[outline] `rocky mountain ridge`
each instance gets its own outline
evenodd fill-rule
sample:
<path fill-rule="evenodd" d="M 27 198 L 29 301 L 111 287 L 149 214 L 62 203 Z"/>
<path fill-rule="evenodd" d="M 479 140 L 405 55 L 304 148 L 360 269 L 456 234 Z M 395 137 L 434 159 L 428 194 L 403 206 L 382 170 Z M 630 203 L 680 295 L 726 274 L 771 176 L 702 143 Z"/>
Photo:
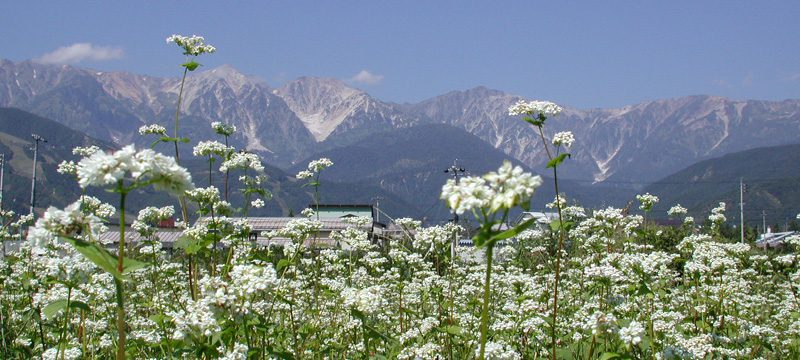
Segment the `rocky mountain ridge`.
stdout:
<path fill-rule="evenodd" d="M 185 85 L 182 127 L 195 142 L 212 136 L 207 124 L 214 120 L 235 124 L 241 130 L 232 140 L 237 146 L 261 153 L 274 164 L 287 167 L 313 153 L 349 145 L 380 132 L 426 124 L 445 124 L 462 129 L 532 168 L 540 168 L 547 160 L 539 133 L 519 118 L 507 115 L 507 108 L 521 98 L 501 91 L 480 87 L 462 91 L 455 91 L 414 104 L 397 104 L 381 101 L 339 80 L 303 77 L 275 89 L 259 80 L 242 74 L 229 65 L 189 74 Z M 794 142 L 800 127 L 800 100 L 770 101 L 736 100 L 710 96 L 690 96 L 680 98 L 651 101 L 615 109 L 568 109 L 546 122 L 545 135 L 565 130 L 574 131 L 576 142 L 571 150 L 573 166 L 565 170 L 564 176 L 583 181 L 641 185 L 660 178 L 700 160 L 761 146 L 779 145 Z M 180 82 L 178 78 L 159 78 L 126 73 L 100 72 L 72 67 L 0 60 L 0 106 L 15 106 L 49 118 L 99 138 L 119 143 L 145 141 L 134 135 L 139 125 L 156 122 L 171 128 Z M 455 136 L 440 141 L 460 141 Z"/>

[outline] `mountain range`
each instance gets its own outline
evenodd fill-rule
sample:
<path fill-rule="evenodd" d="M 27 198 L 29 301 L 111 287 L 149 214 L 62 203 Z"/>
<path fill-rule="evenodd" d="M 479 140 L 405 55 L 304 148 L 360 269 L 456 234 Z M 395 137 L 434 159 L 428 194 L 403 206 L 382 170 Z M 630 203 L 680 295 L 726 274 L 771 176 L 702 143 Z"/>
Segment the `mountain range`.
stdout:
<path fill-rule="evenodd" d="M 423 147 L 422 141 L 443 143 L 444 149 L 458 142 L 471 143 L 476 138 L 485 145 L 483 153 L 458 158 L 467 163 L 477 157 L 494 158 L 485 154 L 490 148 L 534 171 L 545 172 L 546 157 L 538 132 L 518 117 L 508 115 L 507 109 L 522 97 L 482 87 L 452 92 L 413 104 L 399 104 L 382 101 L 338 79 L 302 77 L 275 88 L 256 78 L 247 76 L 227 65 L 190 74 L 187 79 L 181 116 L 181 134 L 197 141 L 214 137 L 208 123 L 220 121 L 236 125 L 239 131 L 231 140 L 233 145 L 260 153 L 272 165 L 293 171 L 313 155 L 348 153 L 344 158 L 358 157 L 366 142 L 377 152 L 389 149 L 374 139 L 389 139 L 405 130 L 432 125 L 447 126 L 435 139 L 412 135 L 402 145 L 391 150 L 396 155 L 392 163 L 402 160 L 402 148 Z M 768 101 L 736 100 L 704 95 L 651 101 L 619 108 L 582 110 L 568 107 L 559 115 L 547 120 L 545 134 L 568 130 L 574 133 L 576 141 L 571 150 L 572 156 L 559 177 L 574 180 L 578 194 L 592 186 L 632 188 L 639 190 L 645 185 L 699 161 L 757 147 L 794 143 L 800 130 L 800 100 Z M 156 122 L 172 129 L 180 80 L 116 72 L 103 72 L 62 65 L 46 65 L 29 61 L 15 62 L 0 59 L 0 106 L 13 106 L 49 118 L 94 137 L 119 145 L 132 142 L 147 146 L 151 140 L 136 135 L 137 127 Z M 386 191 L 399 191 L 396 173 L 374 171 L 368 181 Z M 604 202 L 591 197 L 580 200 L 585 203 Z M 431 164 L 429 171 L 441 171 L 441 164 Z M 382 168 L 375 159 L 369 166 Z"/>
<path fill-rule="evenodd" d="M 789 220 L 795 220 L 800 210 L 800 144 L 789 145 L 757 148 L 729 154 L 716 158 L 701 161 L 649 185 L 645 190 L 660 197 L 660 201 L 653 209 L 654 218 L 666 218 L 666 212 L 673 205 L 680 204 L 688 209 L 695 219 L 703 219 L 721 202 L 728 204 L 726 217 L 738 224 L 740 209 L 740 179 L 744 185 L 744 217 L 747 225 L 761 227 L 764 220 L 770 226 L 776 223 L 783 224 Z"/>

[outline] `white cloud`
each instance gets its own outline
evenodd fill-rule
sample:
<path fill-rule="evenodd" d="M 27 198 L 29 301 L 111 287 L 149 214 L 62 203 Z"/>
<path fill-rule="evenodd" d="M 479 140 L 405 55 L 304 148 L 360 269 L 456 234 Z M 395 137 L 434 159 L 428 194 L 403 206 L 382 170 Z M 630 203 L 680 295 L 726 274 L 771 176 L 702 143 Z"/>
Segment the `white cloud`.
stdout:
<path fill-rule="evenodd" d="M 61 47 L 36 59 L 37 62 L 48 64 L 74 64 L 86 60 L 102 61 L 111 60 L 122 58 L 124 54 L 122 48 L 105 46 L 96 46 L 90 43 L 76 43 L 68 46 Z"/>
<path fill-rule="evenodd" d="M 384 76 L 378 74 L 374 74 L 367 70 L 362 70 L 349 80 L 355 83 L 360 83 L 368 85 L 374 85 L 378 84 L 383 80 Z"/>

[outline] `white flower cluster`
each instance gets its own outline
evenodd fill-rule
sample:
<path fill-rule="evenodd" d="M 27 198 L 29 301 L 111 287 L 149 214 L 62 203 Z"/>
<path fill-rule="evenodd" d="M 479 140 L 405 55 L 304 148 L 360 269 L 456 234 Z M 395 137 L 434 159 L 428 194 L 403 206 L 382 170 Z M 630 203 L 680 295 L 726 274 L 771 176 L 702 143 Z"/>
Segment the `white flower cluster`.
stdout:
<path fill-rule="evenodd" d="M 77 164 L 73 161 L 67 161 L 65 160 L 58 164 L 57 171 L 58 173 L 66 175 L 76 175 L 77 171 Z"/>
<path fill-rule="evenodd" d="M 301 213 L 302 216 L 310 219 L 316 215 L 316 212 L 311 208 L 306 208 L 302 210 Z"/>
<path fill-rule="evenodd" d="M 58 236 L 66 236 L 73 237 L 85 234 L 84 230 L 87 228 L 92 234 L 96 235 L 106 230 L 102 223 L 101 219 L 92 214 L 88 214 L 81 210 L 81 202 L 77 201 L 67 206 L 64 210 L 53 207 L 49 207 L 45 212 L 42 218 L 37 221 L 35 227 L 29 229 L 27 238 L 30 243 L 35 246 L 41 246 L 52 243 Z"/>
<path fill-rule="evenodd" d="M 566 207 L 567 203 L 565 196 L 560 195 L 556 195 L 553 201 L 544 205 L 548 208 L 551 209 L 562 208 Z"/>
<path fill-rule="evenodd" d="M 214 155 L 224 158 L 233 151 L 233 149 L 217 141 L 200 141 L 193 149 L 193 155 L 195 156 L 202 157 Z"/>
<path fill-rule="evenodd" d="M 344 289 L 341 294 L 343 305 L 349 308 L 355 308 L 366 314 L 371 314 L 381 310 L 386 301 L 384 293 L 385 289 L 381 286 L 377 285 L 361 289 L 350 288 L 350 287 Z"/>
<path fill-rule="evenodd" d="M 218 350 L 223 356 L 217 360 L 247 360 L 247 356 L 249 348 L 246 345 L 236 342 L 232 350 L 228 351 L 221 347 Z"/>
<path fill-rule="evenodd" d="M 312 161 L 307 165 L 307 170 L 300 170 L 296 176 L 297 179 L 308 179 L 312 178 L 323 170 L 333 165 L 333 163 L 330 159 L 326 158 L 320 158 L 320 159 Z"/>
<path fill-rule="evenodd" d="M 302 170 L 298 172 L 296 176 L 297 179 L 309 179 L 313 177 L 314 177 L 315 173 L 312 172 L 307 170 Z"/>
<path fill-rule="evenodd" d="M 647 193 L 642 195 L 636 195 L 636 198 L 640 203 L 639 209 L 647 212 L 650 211 L 655 204 L 658 203 L 659 199 L 657 196 Z"/>
<path fill-rule="evenodd" d="M 527 102 L 523 100 L 520 100 L 508 109 L 510 116 L 523 115 L 534 115 L 541 114 L 545 116 L 553 116 L 558 114 L 563 111 L 563 108 L 554 103 L 547 101 L 533 101 Z"/>
<path fill-rule="evenodd" d="M 264 168 L 258 155 L 246 152 L 233 153 L 230 158 L 222 163 L 220 167 L 220 172 L 226 172 L 235 169 L 252 169 L 258 172 L 263 172 Z"/>
<path fill-rule="evenodd" d="M 81 203 L 81 209 L 84 213 L 89 214 L 95 215 L 101 218 L 109 218 L 116 213 L 116 209 L 113 205 L 101 202 L 100 200 L 94 197 L 86 195 L 82 195 L 77 202 Z"/>
<path fill-rule="evenodd" d="M 93 146 L 85 147 L 75 147 L 72 151 L 73 155 L 76 155 L 86 157 L 91 156 L 101 150 L 98 146 L 92 145 Z"/>
<path fill-rule="evenodd" d="M 216 48 L 210 45 L 204 44 L 204 37 L 194 35 L 190 36 L 185 36 L 174 34 L 166 38 L 166 43 L 174 43 L 183 48 L 184 50 L 184 55 L 189 55 L 198 56 L 204 53 L 212 53 L 216 51 Z"/>
<path fill-rule="evenodd" d="M 668 215 L 672 217 L 673 216 L 681 216 L 687 214 L 688 210 L 680 205 L 681 204 L 676 204 L 676 205 L 670 208 L 667 212 Z"/>
<path fill-rule="evenodd" d="M 414 230 L 420 228 L 422 224 L 421 221 L 410 218 L 399 218 L 394 220 L 395 224 L 408 230 Z"/>
<path fill-rule="evenodd" d="M 372 224 L 373 221 L 371 217 L 363 216 L 355 216 L 351 217 L 343 218 L 343 222 L 354 225 L 356 227 L 361 228 L 366 227 Z"/>
<path fill-rule="evenodd" d="M 261 266 L 249 264 L 238 264 L 233 266 L 230 272 L 231 281 L 223 281 L 217 277 L 206 278 L 201 281 L 206 293 L 205 297 L 209 305 L 229 309 L 238 314 L 247 314 L 253 311 L 251 300 L 256 294 L 263 293 L 275 287 L 278 283 L 277 273 L 271 265 L 267 266 Z"/>
<path fill-rule="evenodd" d="M 645 331 L 644 327 L 639 322 L 635 321 L 631 321 L 631 323 L 626 327 L 620 329 L 619 334 L 620 338 L 624 343 L 629 344 L 638 345 L 642 340 L 642 336 L 644 335 Z"/>
<path fill-rule="evenodd" d="M 175 330 L 172 336 L 175 339 L 180 339 L 189 338 L 193 335 L 200 336 L 211 336 L 220 331 L 221 329 L 210 306 L 202 298 L 197 301 L 193 301 L 190 299 L 182 299 L 186 310 L 179 308 L 175 311 L 167 312 L 175 325 Z"/>
<path fill-rule="evenodd" d="M 567 149 L 571 147 L 575 140 L 573 133 L 570 131 L 566 131 L 562 132 L 559 132 L 554 135 L 552 141 L 553 145 L 557 146 L 564 145 Z"/>
<path fill-rule="evenodd" d="M 42 354 L 42 359 L 53 360 L 61 359 L 66 360 L 75 360 L 79 359 L 83 356 L 81 349 L 77 346 L 67 347 L 62 350 L 60 346 L 58 346 L 49 349 Z"/>
<path fill-rule="evenodd" d="M 211 125 L 212 128 L 217 134 L 225 136 L 231 136 L 237 130 L 235 125 L 222 123 L 223 122 L 212 122 Z"/>
<path fill-rule="evenodd" d="M 281 229 L 276 231 L 272 231 L 262 234 L 268 238 L 281 237 L 289 238 L 295 240 L 303 240 L 312 234 L 317 233 L 322 227 L 322 223 L 319 221 L 301 218 L 291 220 Z"/>
<path fill-rule="evenodd" d="M 326 158 L 320 158 L 320 159 L 312 161 L 308 164 L 307 168 L 309 171 L 318 172 L 329 167 L 333 165 L 333 163 L 330 159 Z"/>
<path fill-rule="evenodd" d="M 719 225 L 725 222 L 726 220 L 724 213 L 726 209 L 726 205 L 724 202 L 720 202 L 719 205 L 711 210 L 711 214 L 709 215 L 708 220 L 712 222 L 712 224 Z"/>
<path fill-rule="evenodd" d="M 487 341 L 485 347 L 485 358 L 495 360 L 516 360 L 521 359 L 520 354 L 516 352 L 512 346 L 503 342 Z M 476 350 L 476 357 L 480 356 L 479 355 L 480 349 L 479 346 Z"/>
<path fill-rule="evenodd" d="M 145 125 L 140 127 L 138 130 L 139 134 L 142 135 L 154 134 L 155 135 L 166 135 L 167 129 L 163 126 L 156 124 L 148 124 L 150 125 Z"/>
<path fill-rule="evenodd" d="M 605 313 L 599 310 L 587 316 L 585 314 L 583 318 L 576 321 L 577 325 L 585 331 L 590 333 L 593 335 L 602 335 L 615 331 L 617 319 L 612 313 Z"/>
<path fill-rule="evenodd" d="M 220 201 L 220 194 L 219 189 L 213 186 L 211 186 L 204 188 L 197 188 L 190 190 L 185 193 L 188 198 L 193 201 L 202 204 L 212 204 Z"/>
<path fill-rule="evenodd" d="M 162 208 L 154 207 L 147 207 L 139 211 L 137 218 L 131 226 L 133 229 L 143 236 L 151 236 L 155 231 L 154 227 L 160 221 L 171 218 L 174 214 L 175 210 L 173 206 L 167 206 Z"/>
<path fill-rule="evenodd" d="M 353 249 L 367 251 L 371 249 L 372 245 L 367 232 L 356 228 L 351 227 L 343 230 L 331 232 L 331 238 L 337 242 L 347 244 Z"/>
<path fill-rule="evenodd" d="M 263 207 L 264 205 L 265 207 L 265 203 L 263 199 L 257 198 L 259 199 L 252 200 L 250 205 L 254 208 L 258 209 Z"/>
<path fill-rule="evenodd" d="M 420 229 L 416 234 L 412 242 L 415 248 L 427 252 L 434 251 L 435 248 L 440 247 L 447 247 L 458 235 L 461 228 L 453 223 L 448 223 L 444 225 L 428 227 Z"/>
<path fill-rule="evenodd" d="M 186 169 L 178 165 L 174 158 L 163 155 L 149 149 L 142 150 L 137 153 L 133 145 L 128 145 L 114 153 L 97 152 L 90 156 L 81 160 L 78 164 L 77 172 L 79 184 L 83 189 L 90 185 L 101 186 L 115 184 L 128 176 L 135 181 L 146 181 L 153 184 L 157 188 L 176 193 L 181 193 L 186 190 L 194 187 L 190 174 Z"/>
<path fill-rule="evenodd" d="M 509 209 L 523 202 L 528 201 L 535 191 L 542 183 L 541 177 L 527 173 L 519 166 L 514 167 L 508 160 L 495 172 L 491 172 L 481 177 L 465 177 L 457 183 L 452 178 L 442 187 L 441 199 L 445 200 L 450 208 L 459 214 L 478 208 L 487 208 L 493 213 L 502 208 Z"/>

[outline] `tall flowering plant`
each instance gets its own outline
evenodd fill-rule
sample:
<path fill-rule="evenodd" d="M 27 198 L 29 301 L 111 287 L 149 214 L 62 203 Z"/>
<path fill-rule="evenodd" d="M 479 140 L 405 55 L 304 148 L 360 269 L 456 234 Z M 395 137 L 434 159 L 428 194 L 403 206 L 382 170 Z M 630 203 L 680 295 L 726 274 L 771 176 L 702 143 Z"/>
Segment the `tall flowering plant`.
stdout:
<path fill-rule="evenodd" d="M 48 243 L 58 238 L 66 239 L 83 256 L 114 277 L 117 307 L 116 311 L 117 339 L 117 359 L 124 359 L 126 342 L 125 298 L 123 282 L 128 280 L 128 274 L 134 270 L 144 267 L 146 264 L 126 257 L 125 218 L 125 207 L 127 195 L 137 189 L 152 185 L 159 189 L 179 194 L 194 187 L 191 176 L 187 170 L 179 166 L 174 158 L 168 157 L 149 149 L 137 151 L 131 144 L 113 153 L 97 151 L 79 161 L 75 167 L 79 185 L 83 188 L 91 186 L 107 187 L 109 191 L 119 194 L 120 200 L 119 210 L 120 230 L 117 256 L 113 255 L 101 244 L 93 240 L 94 234 L 98 234 L 102 225 L 98 217 L 79 211 L 83 202 L 79 202 L 62 211 L 51 207 L 29 233 L 28 238 L 31 243 Z"/>
<path fill-rule="evenodd" d="M 460 215 L 470 211 L 482 226 L 473 238 L 474 246 L 486 249 L 486 268 L 483 293 L 483 301 L 481 313 L 481 332 L 479 358 L 484 360 L 485 356 L 488 330 L 488 312 L 490 297 L 490 288 L 494 246 L 500 241 L 515 236 L 532 225 L 535 220 L 531 219 L 510 229 L 503 230 L 501 226 L 506 223 L 510 210 L 518 206 L 529 209 L 529 202 L 535 191 L 542 183 L 541 177 L 526 173 L 520 166 L 514 166 L 507 161 L 495 172 L 491 172 L 481 177 L 466 177 L 457 182 L 451 178 L 443 187 L 441 197 L 454 212 Z"/>
<path fill-rule="evenodd" d="M 565 222 L 562 213 L 564 203 L 561 199 L 558 183 L 558 167 L 571 155 L 567 151 L 575 141 L 573 134 L 569 131 L 556 133 L 549 144 L 543 130 L 545 123 L 548 118 L 559 114 L 564 109 L 555 103 L 544 101 L 531 101 L 527 102 L 521 100 L 509 108 L 509 116 L 523 116 L 523 120 L 535 127 L 540 135 L 548 159 L 547 168 L 552 168 L 556 195 L 555 203 L 558 214 L 558 220 L 551 222 L 551 228 L 558 232 L 559 239 L 556 248 L 556 263 L 552 312 L 552 321 L 551 338 L 552 344 L 551 359 L 556 360 L 557 338 L 558 296 L 561 267 L 562 250 L 569 224 Z M 551 145 L 555 149 L 551 152 Z"/>
<path fill-rule="evenodd" d="M 186 61 L 181 65 L 184 69 L 179 91 L 175 116 L 173 137 L 169 138 L 162 138 L 163 141 L 174 143 L 175 153 L 175 159 L 179 164 L 180 160 L 178 145 L 179 142 L 189 143 L 189 139 L 180 137 L 179 132 L 179 124 L 182 101 L 182 96 L 184 89 L 185 82 L 188 72 L 196 70 L 201 65 L 195 61 L 195 58 L 205 53 L 213 53 L 217 51 L 215 47 L 205 43 L 205 39 L 201 36 L 194 35 L 188 36 L 174 34 L 166 38 L 166 42 L 175 44 L 183 50 L 183 53 L 186 57 Z M 188 212 L 185 197 L 181 195 L 180 200 L 182 213 L 184 221 L 188 221 Z"/>

